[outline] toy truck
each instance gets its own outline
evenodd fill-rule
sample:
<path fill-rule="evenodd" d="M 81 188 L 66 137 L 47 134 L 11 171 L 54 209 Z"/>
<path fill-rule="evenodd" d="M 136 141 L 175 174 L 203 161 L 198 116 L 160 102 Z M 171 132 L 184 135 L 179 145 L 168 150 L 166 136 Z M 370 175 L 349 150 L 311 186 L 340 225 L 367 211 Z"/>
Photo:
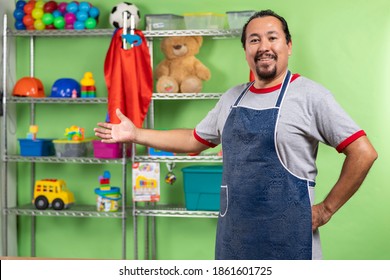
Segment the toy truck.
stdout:
<path fill-rule="evenodd" d="M 32 202 L 38 210 L 43 210 L 51 207 L 55 210 L 61 210 L 67 208 L 74 203 L 74 194 L 67 189 L 65 181 L 61 179 L 45 179 L 41 180 L 36 180 L 34 188 L 34 196 Z"/>

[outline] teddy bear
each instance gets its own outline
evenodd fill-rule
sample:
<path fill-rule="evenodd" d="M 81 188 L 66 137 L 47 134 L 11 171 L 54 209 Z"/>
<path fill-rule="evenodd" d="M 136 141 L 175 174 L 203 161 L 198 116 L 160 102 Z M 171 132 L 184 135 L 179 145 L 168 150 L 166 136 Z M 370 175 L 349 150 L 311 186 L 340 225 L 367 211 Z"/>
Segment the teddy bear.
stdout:
<path fill-rule="evenodd" d="M 210 70 L 200 61 L 194 56 L 198 53 L 203 42 L 203 36 L 172 36 L 163 38 L 160 47 L 165 57 L 157 66 L 155 70 L 155 76 L 157 80 L 156 91 L 160 93 L 198 93 L 202 91 L 203 81 L 209 80 L 211 76 Z"/>

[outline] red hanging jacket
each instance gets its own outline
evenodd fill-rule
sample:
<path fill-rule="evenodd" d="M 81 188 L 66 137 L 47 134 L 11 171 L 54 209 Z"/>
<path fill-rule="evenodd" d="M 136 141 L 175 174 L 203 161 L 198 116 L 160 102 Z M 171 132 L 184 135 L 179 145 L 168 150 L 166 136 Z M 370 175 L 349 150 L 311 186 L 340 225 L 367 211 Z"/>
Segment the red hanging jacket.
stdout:
<path fill-rule="evenodd" d="M 127 50 L 123 50 L 122 35 L 123 29 L 117 29 L 113 35 L 110 45 L 105 58 L 104 69 L 105 79 L 108 91 L 108 108 L 109 122 L 114 123 L 120 122 L 115 112 L 118 107 L 137 127 L 141 127 L 144 119 L 146 116 L 152 96 L 153 86 L 153 79 L 150 55 L 143 33 L 139 30 L 135 30 L 135 35 L 139 35 L 142 40 L 141 45 L 132 47 Z"/>

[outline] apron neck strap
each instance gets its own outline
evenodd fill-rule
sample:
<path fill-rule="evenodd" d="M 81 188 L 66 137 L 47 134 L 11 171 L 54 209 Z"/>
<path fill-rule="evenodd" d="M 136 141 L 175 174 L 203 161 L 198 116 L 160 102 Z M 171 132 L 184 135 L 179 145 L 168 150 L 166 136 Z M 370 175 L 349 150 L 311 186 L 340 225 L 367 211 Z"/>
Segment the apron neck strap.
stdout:
<path fill-rule="evenodd" d="M 287 72 L 281 86 L 277 102 L 276 103 L 275 107 L 279 108 L 284 96 L 285 92 L 286 92 L 292 76 L 290 71 L 288 69 Z M 254 81 L 248 84 L 246 88 L 242 91 L 240 95 L 236 100 L 233 106 L 237 106 L 245 94 L 254 83 Z"/>
<path fill-rule="evenodd" d="M 291 76 L 292 76 L 290 71 L 288 69 L 284 79 L 280 90 L 278 99 L 276 103 L 275 107 L 279 108 L 283 99 L 284 96 L 287 90 L 289 83 L 290 85 Z"/>
<path fill-rule="evenodd" d="M 233 106 L 236 107 L 239 103 L 243 97 L 249 89 L 254 83 L 254 81 L 253 81 L 249 83 L 246 87 L 241 93 L 240 95 L 236 100 Z"/>

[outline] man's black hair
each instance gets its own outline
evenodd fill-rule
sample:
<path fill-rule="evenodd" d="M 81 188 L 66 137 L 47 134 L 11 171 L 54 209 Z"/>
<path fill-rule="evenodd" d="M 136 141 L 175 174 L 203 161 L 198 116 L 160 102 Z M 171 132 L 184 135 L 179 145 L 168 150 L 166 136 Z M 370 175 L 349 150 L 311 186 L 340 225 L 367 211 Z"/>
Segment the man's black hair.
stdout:
<path fill-rule="evenodd" d="M 242 45 L 245 50 L 246 32 L 247 26 L 251 20 L 255 19 L 256 18 L 260 18 L 270 16 L 272 16 L 278 19 L 279 19 L 282 24 L 283 30 L 285 34 L 286 39 L 286 43 L 289 43 L 291 40 L 291 35 L 288 26 L 287 22 L 283 17 L 268 9 L 269 10 L 263 10 L 255 13 L 251 16 L 243 27 L 242 31 L 241 40 Z"/>

